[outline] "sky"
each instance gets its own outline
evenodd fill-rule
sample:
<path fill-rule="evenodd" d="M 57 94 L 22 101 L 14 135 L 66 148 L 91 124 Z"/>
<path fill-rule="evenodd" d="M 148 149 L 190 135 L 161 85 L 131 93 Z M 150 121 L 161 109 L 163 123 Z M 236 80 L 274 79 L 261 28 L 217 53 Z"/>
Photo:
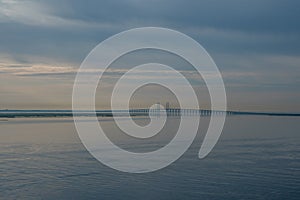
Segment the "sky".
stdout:
<path fill-rule="evenodd" d="M 65 0 L 39 1 L 25 0 L 21 1 L 11 0 L 0 0 L 0 109 L 70 109 L 72 104 L 72 90 L 76 73 L 82 61 L 95 46 L 110 36 L 129 29 L 149 26 L 170 28 L 181 32 L 193 38 L 203 46 L 215 61 L 223 77 L 226 89 L 228 102 L 228 109 L 233 110 L 285 112 L 300 112 L 300 27 L 299 23 L 300 15 L 300 1 L 258 0 L 247 1 L 243 0 L 209 1 L 150 0 L 96 1 Z M 106 108 L 106 104 L 102 102 L 108 93 L 102 92 L 98 102 L 100 108 Z M 116 74 L 108 73 L 107 77 L 108 83 L 115 78 Z M 122 61 L 128 63 L 139 56 L 130 56 Z M 201 105 L 206 108 L 209 104 L 208 100 L 204 99 Z M 180 70 L 185 72 L 187 65 L 181 64 Z M 157 58 L 157 52 L 146 53 Z M 180 63 L 174 59 L 173 64 Z M 165 92 L 156 92 L 161 95 Z M 164 57 L 170 56 L 164 53 Z M 119 66 L 125 63 L 119 62 Z"/>

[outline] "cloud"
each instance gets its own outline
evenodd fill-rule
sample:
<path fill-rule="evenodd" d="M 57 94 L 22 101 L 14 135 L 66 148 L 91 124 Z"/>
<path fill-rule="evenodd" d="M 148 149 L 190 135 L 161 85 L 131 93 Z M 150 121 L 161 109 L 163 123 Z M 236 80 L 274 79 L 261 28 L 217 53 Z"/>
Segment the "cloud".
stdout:
<path fill-rule="evenodd" d="M 161 26 L 178 30 L 191 36 L 203 45 L 210 53 L 253 54 L 259 53 L 264 54 L 269 53 L 291 55 L 289 54 L 300 55 L 300 27 L 297 19 L 300 19 L 299 1 L 287 1 L 287 3 L 280 3 L 280 1 L 264 1 L 254 0 L 250 2 L 231 0 L 225 2 L 213 1 L 191 1 L 187 2 L 178 0 L 156 1 L 158 0 L 144 2 L 132 0 L 116 1 L 91 1 L 87 2 L 75 0 L 71 1 L 66 0 L 38 1 L 29 0 L 25 1 L 7 0 L 2 0 L 0 8 L 1 37 L 0 53 L 7 53 L 19 56 L 29 54 L 47 57 L 64 59 L 68 62 L 80 62 L 95 45 L 112 35 L 127 29 L 144 26 Z"/>
<path fill-rule="evenodd" d="M 247 95 L 255 99 L 255 93 L 265 93 L 261 98 L 268 98 L 268 93 L 286 94 L 285 101 L 294 101 L 294 94 L 299 93 L 300 45 L 300 28 L 299 24 L 300 12 L 300 1 L 294 0 L 283 1 L 275 0 L 260 1 L 262 0 L 243 1 L 237 0 L 219 1 L 215 0 L 207 1 L 157 0 L 145 1 L 129 0 L 119 1 L 115 0 L 105 1 L 57 0 L 42 0 L 38 1 L 30 0 L 23 1 L 11 0 L 0 0 L 0 72 L 2 84 L 1 94 L 5 83 L 5 87 L 14 84 L 18 91 L 24 90 L 21 86 L 25 80 L 29 80 L 27 90 L 31 88 L 30 84 L 35 84 L 34 88 L 39 91 L 42 84 L 48 81 L 52 84 L 54 96 L 58 81 L 62 86 L 64 81 L 74 80 L 79 65 L 90 51 L 100 42 L 112 35 L 131 28 L 146 26 L 162 26 L 180 31 L 190 36 L 202 44 L 211 55 L 219 67 L 231 97 L 237 97 L 231 102 L 238 102 L 242 93 L 246 99 Z M 178 70 L 194 81 L 193 84 L 203 84 L 199 80 L 199 76 L 190 71 L 184 64 L 176 61 Z M 106 78 L 114 80 L 124 73 L 121 61 L 116 68 L 106 72 Z M 131 59 L 137 61 L 138 57 L 132 57 L 128 60 L 124 60 L 130 65 Z M 154 54 L 143 61 L 158 57 Z M 96 69 L 84 72 L 90 74 L 94 73 Z M 146 75 L 137 73 L 136 77 L 143 77 Z M 7 103 L 10 104 L 12 98 L 7 98 Z M 4 77 L 10 77 L 5 82 Z M 31 79 L 38 82 L 31 83 Z M 156 61 L 164 60 L 159 58 Z"/>
<path fill-rule="evenodd" d="M 0 68 L 2 72 L 17 75 L 25 75 L 50 74 L 63 74 L 73 72 L 75 71 L 74 68 L 70 67 L 65 67 L 67 66 L 61 67 L 57 66 L 43 65 L 35 64 L 31 66 L 20 66 L 14 65 L 13 67 L 11 66 L 5 66 Z"/>
<path fill-rule="evenodd" d="M 100 28 L 112 28 L 110 24 L 100 23 L 88 23 L 84 21 L 80 20 L 64 18 L 59 16 L 52 13 L 50 8 L 44 3 L 37 1 L 29 1 L 7 0 L 1 0 L 0 3 L 1 7 L 0 8 L 0 22 L 15 22 L 27 25 L 35 26 L 52 27 L 65 28 L 69 27 L 78 28 L 91 28 L 95 27 Z"/>

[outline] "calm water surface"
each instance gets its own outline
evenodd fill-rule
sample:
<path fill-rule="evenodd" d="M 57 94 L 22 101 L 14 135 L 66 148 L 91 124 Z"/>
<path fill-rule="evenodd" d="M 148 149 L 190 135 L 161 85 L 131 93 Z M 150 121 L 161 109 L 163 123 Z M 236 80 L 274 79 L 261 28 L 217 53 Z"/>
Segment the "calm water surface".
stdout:
<path fill-rule="evenodd" d="M 130 174 L 118 172 L 103 165 L 93 158 L 85 149 L 79 139 L 71 118 L 33 119 L 10 119 L 6 121 L 0 121 L 0 199 L 300 199 L 300 118 L 294 117 L 240 116 L 231 116 L 227 118 L 223 133 L 218 143 L 209 156 L 202 160 L 198 159 L 198 153 L 208 119 L 204 118 L 197 138 L 187 152 L 178 160 L 166 168 L 155 172 L 144 174 Z M 123 148 L 142 152 L 156 149 L 162 146 L 172 137 L 171 130 L 167 130 L 158 137 L 146 142 L 128 140 L 120 135 L 113 122 L 110 118 L 99 118 L 100 122 L 111 135 L 112 140 Z M 140 118 L 138 124 L 148 120 Z"/>

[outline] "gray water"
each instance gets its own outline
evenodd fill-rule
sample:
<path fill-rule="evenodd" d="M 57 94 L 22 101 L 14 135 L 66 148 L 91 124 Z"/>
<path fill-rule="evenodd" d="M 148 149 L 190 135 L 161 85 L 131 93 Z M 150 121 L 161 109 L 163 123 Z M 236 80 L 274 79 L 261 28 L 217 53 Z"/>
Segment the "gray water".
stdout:
<path fill-rule="evenodd" d="M 240 116 L 229 116 L 227 120 L 221 138 L 209 156 L 202 160 L 198 159 L 198 153 L 203 136 L 202 129 L 199 130 L 199 135 L 190 148 L 180 159 L 163 169 L 155 172 L 143 174 L 133 174 L 123 173 L 109 168 L 100 163 L 89 154 L 81 143 L 77 135 L 74 124 L 71 118 L 30 118 L 10 119 L 6 121 L 0 121 L 0 199 L 300 199 L 300 117 Z M 111 130 L 111 136 L 123 149 L 135 147 L 141 152 L 164 145 L 164 139 L 170 139 L 171 136 L 151 139 L 148 143 L 137 141 L 124 142 L 125 138 L 119 137 L 114 128 L 114 124 L 111 118 L 99 118 L 106 130 Z M 209 119 L 204 117 L 204 128 Z M 145 120 L 140 118 L 141 123 Z"/>

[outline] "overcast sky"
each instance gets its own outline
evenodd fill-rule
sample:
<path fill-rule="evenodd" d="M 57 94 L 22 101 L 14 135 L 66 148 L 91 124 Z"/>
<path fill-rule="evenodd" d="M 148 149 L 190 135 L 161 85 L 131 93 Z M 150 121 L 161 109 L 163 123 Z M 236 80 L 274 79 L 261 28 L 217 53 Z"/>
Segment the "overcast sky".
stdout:
<path fill-rule="evenodd" d="M 110 36 L 131 28 L 150 26 L 164 27 L 174 29 L 186 34 L 200 43 L 210 54 L 218 66 L 223 76 L 227 92 L 229 109 L 240 110 L 300 112 L 300 1 L 255 0 L 201 1 L 156 0 L 90 1 L 71 0 L 29 1 L 0 0 L 0 109 L 67 109 L 71 107 L 71 99 L 73 83 L 76 71 L 87 54 L 99 43 Z"/>

